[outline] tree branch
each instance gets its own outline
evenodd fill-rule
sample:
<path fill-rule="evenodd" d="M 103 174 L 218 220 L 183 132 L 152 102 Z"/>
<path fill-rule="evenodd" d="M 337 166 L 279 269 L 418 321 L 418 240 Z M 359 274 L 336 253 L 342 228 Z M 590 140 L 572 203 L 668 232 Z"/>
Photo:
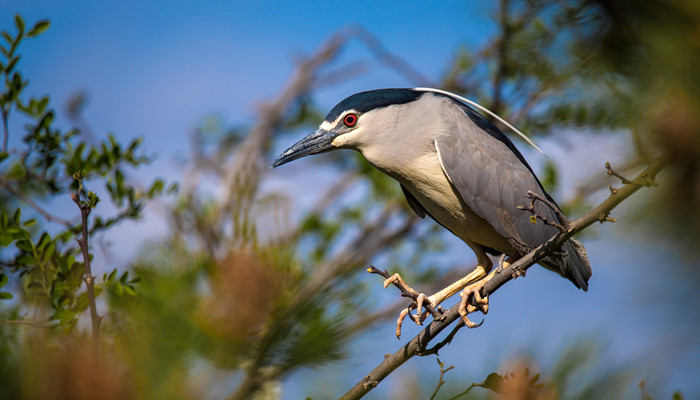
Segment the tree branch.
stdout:
<path fill-rule="evenodd" d="M 4 187 L 5 189 L 15 197 L 26 204 L 34 210 L 48 221 L 58 223 L 62 225 L 67 228 L 70 228 L 73 224 L 69 221 L 53 215 L 45 210 L 34 201 L 15 188 L 7 182 L 0 181 L 0 186 Z"/>
<path fill-rule="evenodd" d="M 81 238 L 75 240 L 79 243 L 82 252 L 85 274 L 83 278 L 85 282 L 88 295 L 92 327 L 92 332 L 93 352 L 95 357 L 99 357 L 99 331 L 102 317 L 98 315 L 96 305 L 96 299 L 94 287 L 95 276 L 92 275 L 90 261 L 90 257 L 88 247 L 88 217 L 91 211 L 91 205 L 81 201 L 79 195 L 80 191 L 77 193 L 72 193 L 71 198 L 77 204 L 81 211 L 82 229 Z"/>
<path fill-rule="evenodd" d="M 510 280 L 522 275 L 529 268 L 540 260 L 558 249 L 576 233 L 581 231 L 596 222 L 603 222 L 614 208 L 641 188 L 647 185 L 642 182 L 652 182 L 657 173 L 663 169 L 667 162 L 666 157 L 660 157 L 652 162 L 647 168 L 634 179 L 630 180 L 595 208 L 580 218 L 572 222 L 566 231 L 560 232 L 545 243 L 502 270 L 497 272 L 483 287 L 483 295 L 491 294 Z M 352 387 L 348 392 L 341 396 L 339 400 L 347 400 L 360 399 L 375 387 L 392 372 L 414 356 L 434 353 L 426 350 L 430 342 L 434 339 L 447 327 L 460 318 L 458 310 L 460 304 L 456 304 L 444 314 L 443 320 L 434 320 L 425 329 L 394 353 L 386 356 L 379 365 Z"/>
<path fill-rule="evenodd" d="M 7 110 L 3 108 L 2 110 L 3 130 L 3 144 L 2 151 L 7 154 L 8 148 L 9 133 L 8 122 L 8 118 L 9 118 Z"/>

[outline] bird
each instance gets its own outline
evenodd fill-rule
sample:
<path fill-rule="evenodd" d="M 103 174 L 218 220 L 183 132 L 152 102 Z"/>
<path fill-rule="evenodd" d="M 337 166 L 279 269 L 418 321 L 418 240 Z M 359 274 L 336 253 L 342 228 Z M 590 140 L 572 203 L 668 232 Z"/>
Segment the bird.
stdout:
<path fill-rule="evenodd" d="M 474 106 L 492 115 L 536 146 L 515 128 L 478 104 L 453 93 L 434 88 L 389 88 L 360 92 L 347 97 L 330 110 L 318 129 L 284 151 L 272 164 L 274 168 L 306 156 L 341 149 L 358 150 L 370 164 L 398 182 L 409 206 L 419 218 L 429 217 L 466 243 L 475 253 L 478 265 L 473 272 L 431 296 L 422 295 L 403 315 L 417 308 L 416 323 L 422 322 L 421 309 L 424 302 L 435 308 L 449 297 L 469 287 L 479 303 L 489 304 L 479 296 L 479 289 L 493 275 L 490 255 L 507 257 L 507 263 L 511 263 L 543 244 L 560 231 L 555 225 L 565 226 L 566 221 L 561 209 L 547 192 L 529 164 L 511 140 L 493 123 L 470 106 Z M 568 279 L 578 288 L 587 291 L 592 272 L 585 246 L 571 237 L 558 251 L 539 261 L 540 265 Z M 397 273 L 385 281 L 385 286 L 396 280 L 403 282 Z M 461 312 L 464 321 L 471 327 L 475 325 Z M 470 294 L 462 292 L 463 303 Z M 396 330 L 399 336 L 402 316 Z"/>

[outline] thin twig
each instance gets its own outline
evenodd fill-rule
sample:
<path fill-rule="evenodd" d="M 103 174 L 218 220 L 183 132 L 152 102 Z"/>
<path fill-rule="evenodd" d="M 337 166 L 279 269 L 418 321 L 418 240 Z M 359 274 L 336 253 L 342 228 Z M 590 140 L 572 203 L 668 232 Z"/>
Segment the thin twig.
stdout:
<path fill-rule="evenodd" d="M 552 202 L 543 196 L 531 191 L 528 191 L 526 197 L 530 199 L 530 206 L 517 206 L 518 209 L 528 211 L 532 214 L 534 218 L 542 220 L 547 225 L 555 227 L 561 231 L 565 231 L 567 229 L 568 221 L 557 205 Z M 535 210 L 535 201 L 539 201 L 546 205 L 555 213 L 559 221 L 560 222 L 553 221 L 542 215 Z"/>
<path fill-rule="evenodd" d="M 21 325 L 37 327 L 43 327 L 52 325 L 52 321 L 41 321 L 21 320 L 10 320 L 6 321 L 0 321 L 0 325 Z"/>
<path fill-rule="evenodd" d="M 69 221 L 53 215 L 45 210 L 30 198 L 26 196 L 20 191 L 15 188 L 10 184 L 6 182 L 0 182 L 0 186 L 4 187 L 5 189 L 15 197 L 26 204 L 34 210 L 48 221 L 57 223 L 62 225 L 65 227 L 70 228 L 73 224 Z"/>
<path fill-rule="evenodd" d="M 410 82 L 421 87 L 425 86 L 432 87 L 437 85 L 418 70 L 414 68 L 402 58 L 390 52 L 378 38 L 366 29 L 360 26 L 350 27 L 350 34 L 355 37 L 367 48 L 377 61 L 394 70 Z"/>
<path fill-rule="evenodd" d="M 464 321 L 460 320 L 455 326 L 451 332 L 443 340 L 432 347 L 418 353 L 417 355 L 421 356 L 425 356 L 433 354 L 437 355 L 440 350 L 447 345 L 450 344 L 454 337 L 460 329 L 466 326 Z"/>
<path fill-rule="evenodd" d="M 454 365 L 451 366 L 446 369 L 444 369 L 444 362 L 441 362 L 439 358 L 437 358 L 437 362 L 440 368 L 440 374 L 439 378 L 438 383 L 431 397 L 430 396 L 430 400 L 434 400 L 440 388 L 446 383 L 443 378 L 444 378 L 445 373 L 453 369 Z"/>
<path fill-rule="evenodd" d="M 658 186 L 658 183 L 654 181 L 654 179 L 646 174 L 642 173 L 641 175 L 634 179 L 630 180 L 626 178 L 614 170 L 612 168 L 609 162 L 606 162 L 605 166 L 607 170 L 608 175 L 614 176 L 621 180 L 623 184 L 628 184 L 642 186 Z"/>
<path fill-rule="evenodd" d="M 473 383 L 464 391 L 454 396 L 449 398 L 448 400 L 455 400 L 461 397 L 466 395 L 475 387 L 483 387 L 484 383 L 482 382 L 480 383 Z"/>
<path fill-rule="evenodd" d="M 86 285 L 88 296 L 92 327 L 93 352 L 95 357 L 99 357 L 99 331 L 102 317 L 98 315 L 97 311 L 94 286 L 95 276 L 92 275 L 90 261 L 90 257 L 88 247 L 88 217 L 91 211 L 91 207 L 84 202 L 80 201 L 79 193 L 71 193 L 71 198 L 78 206 L 81 212 L 82 228 L 82 237 L 76 240 L 79 244 L 82 251 L 85 274 L 83 278 Z"/>
<path fill-rule="evenodd" d="M 8 110 L 7 110 L 3 108 L 2 110 L 3 128 L 3 134 L 4 132 L 3 141 L 3 153 L 7 153 L 8 148 L 9 134 L 8 120 L 9 118 L 8 114 Z"/>
<path fill-rule="evenodd" d="M 634 184 L 634 182 L 626 178 L 612 169 L 610 162 L 606 162 L 605 167 L 607 170 L 607 174 L 610 175 L 614 176 L 620 179 L 623 184 Z"/>

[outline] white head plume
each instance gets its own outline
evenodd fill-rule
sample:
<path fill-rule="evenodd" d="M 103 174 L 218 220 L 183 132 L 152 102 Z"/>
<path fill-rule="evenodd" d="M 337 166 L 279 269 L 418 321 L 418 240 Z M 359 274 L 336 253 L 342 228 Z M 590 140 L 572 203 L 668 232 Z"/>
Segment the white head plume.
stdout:
<path fill-rule="evenodd" d="M 425 91 L 438 93 L 446 95 L 454 98 L 460 101 L 473 106 L 485 112 L 499 121 L 505 125 L 522 138 L 529 144 L 536 149 L 548 158 L 547 154 L 542 151 L 534 142 L 534 141 L 520 131 L 509 123 L 496 114 L 492 112 L 486 108 L 475 102 L 466 98 L 444 90 L 432 88 L 414 88 L 414 90 L 421 91 Z"/>

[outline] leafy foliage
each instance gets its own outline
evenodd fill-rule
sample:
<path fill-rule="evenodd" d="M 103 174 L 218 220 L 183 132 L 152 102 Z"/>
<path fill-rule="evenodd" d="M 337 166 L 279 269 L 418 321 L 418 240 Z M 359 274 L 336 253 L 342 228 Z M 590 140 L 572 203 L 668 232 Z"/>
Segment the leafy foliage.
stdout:
<path fill-rule="evenodd" d="M 2 114 L 3 142 L 0 154 L 0 240 L 0 260 L 2 267 L 0 274 L 0 299 L 9 300 L 18 297 L 23 303 L 13 303 L 21 309 L 28 308 L 48 311 L 46 317 L 35 322 L 58 327 L 68 332 L 72 331 L 88 305 L 88 293 L 82 289 L 85 272 L 84 264 L 76 259 L 79 249 L 73 241 L 82 228 L 80 218 L 65 218 L 46 210 L 50 207 L 75 195 L 81 207 L 96 208 L 100 200 L 96 192 L 84 190 L 84 185 L 96 186 L 103 182 L 107 196 L 118 210 L 113 216 L 93 216 L 89 234 L 105 231 L 124 219 L 134 219 L 140 217 L 144 202 L 164 192 L 164 182 L 158 178 L 145 190 L 126 177 L 125 167 L 134 168 L 149 162 L 150 158 L 140 153 L 141 138 L 135 139 L 124 146 L 110 133 L 106 141 L 94 144 L 88 143 L 77 129 L 65 131 L 55 125 L 56 112 L 51 106 L 49 96 L 28 97 L 23 94 L 29 83 L 19 70 L 20 46 L 24 40 L 36 37 L 49 29 L 49 21 L 39 21 L 27 30 L 22 16 L 15 15 L 15 33 L 2 31 L 0 78 L 4 84 L 0 96 L 0 110 Z M 117 280 L 115 269 L 94 288 L 98 297 L 106 287 L 113 287 L 119 293 L 133 294 L 137 280 L 129 280 L 127 271 Z M 11 117 L 25 122 L 21 142 L 10 129 Z"/>

